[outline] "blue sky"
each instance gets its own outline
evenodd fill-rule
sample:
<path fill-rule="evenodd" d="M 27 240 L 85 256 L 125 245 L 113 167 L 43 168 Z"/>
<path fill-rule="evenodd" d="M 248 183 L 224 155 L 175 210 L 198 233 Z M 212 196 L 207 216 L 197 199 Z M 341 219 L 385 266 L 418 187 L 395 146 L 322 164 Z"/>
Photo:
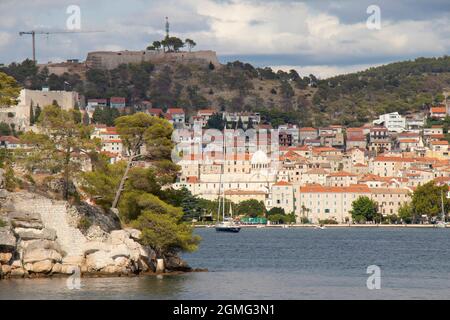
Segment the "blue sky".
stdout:
<path fill-rule="evenodd" d="M 322 77 L 359 70 L 389 62 L 415 58 L 421 56 L 441 56 L 450 52 L 450 0 L 415 1 L 411 0 L 381 1 L 351 0 L 331 1 L 325 0 L 305 1 L 283 0 L 129 0 L 125 1 L 87 0 L 20 0 L 0 0 L 0 63 L 19 61 L 31 56 L 31 40 L 29 36 L 19 37 L 18 32 L 32 30 L 65 30 L 67 17 L 66 10 L 69 5 L 78 5 L 81 10 L 81 30 L 103 30 L 103 33 L 39 36 L 37 40 L 38 62 L 58 61 L 74 58 L 85 59 L 87 52 L 99 50 L 137 50 L 145 48 L 153 40 L 161 39 L 164 34 L 164 16 L 170 16 L 172 34 L 184 38 L 193 38 L 198 44 L 197 49 L 209 49 L 217 51 L 221 61 L 226 62 L 238 59 L 259 66 L 270 66 L 276 69 L 296 69 L 302 74 L 313 73 Z M 366 26 L 367 6 L 377 4 L 381 10 L 381 30 L 369 30 Z"/>

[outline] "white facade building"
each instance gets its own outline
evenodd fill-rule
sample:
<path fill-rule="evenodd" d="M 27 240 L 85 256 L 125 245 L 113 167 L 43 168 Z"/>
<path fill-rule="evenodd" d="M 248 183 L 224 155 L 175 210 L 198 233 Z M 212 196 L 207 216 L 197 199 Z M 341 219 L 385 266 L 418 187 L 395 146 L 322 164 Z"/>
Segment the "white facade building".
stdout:
<path fill-rule="evenodd" d="M 379 116 L 379 119 L 373 121 L 374 126 L 375 125 L 381 125 L 385 127 L 391 132 L 402 132 L 406 130 L 406 118 L 402 116 L 397 112 L 392 112 L 394 113 L 384 114 Z"/>

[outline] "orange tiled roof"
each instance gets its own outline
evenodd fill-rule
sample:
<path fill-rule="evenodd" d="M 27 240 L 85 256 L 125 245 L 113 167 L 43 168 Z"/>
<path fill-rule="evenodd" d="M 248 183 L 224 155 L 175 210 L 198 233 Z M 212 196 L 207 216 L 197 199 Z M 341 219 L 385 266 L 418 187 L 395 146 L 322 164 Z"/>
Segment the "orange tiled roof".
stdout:
<path fill-rule="evenodd" d="M 183 109 L 181 108 L 169 108 L 167 111 L 168 114 L 183 114 L 185 113 Z"/>
<path fill-rule="evenodd" d="M 431 113 L 446 113 L 446 108 L 444 107 L 433 107 L 430 109 Z"/>
<path fill-rule="evenodd" d="M 357 175 L 344 171 L 340 171 L 338 172 L 334 172 L 329 174 L 330 177 L 338 177 L 351 176 L 355 176 Z"/>
<path fill-rule="evenodd" d="M 352 185 L 345 187 L 332 187 L 319 185 L 315 184 L 316 185 L 308 185 L 300 187 L 300 193 L 370 193 L 370 190 L 368 186 L 364 184 L 362 185 Z"/>
<path fill-rule="evenodd" d="M 291 186 L 292 184 L 288 182 L 284 181 L 280 181 L 276 182 L 273 186 Z"/>

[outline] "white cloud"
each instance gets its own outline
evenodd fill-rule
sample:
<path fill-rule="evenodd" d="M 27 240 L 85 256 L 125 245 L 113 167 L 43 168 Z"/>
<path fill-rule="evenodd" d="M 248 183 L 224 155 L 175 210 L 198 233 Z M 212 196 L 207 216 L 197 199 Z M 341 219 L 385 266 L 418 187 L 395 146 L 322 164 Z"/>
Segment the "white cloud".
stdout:
<path fill-rule="evenodd" d="M 6 47 L 11 41 L 11 35 L 8 33 L 4 32 L 0 32 L 0 47 Z"/>
<path fill-rule="evenodd" d="M 450 18 L 443 12 L 441 16 L 427 17 L 397 20 L 393 17 L 382 20 L 382 30 L 367 30 L 366 25 L 367 16 L 365 9 L 360 12 L 354 8 L 347 8 L 348 13 L 353 17 L 352 22 L 342 16 L 345 8 L 351 5 L 331 0 L 327 11 L 314 2 L 231 0 L 224 1 L 210 0 L 133 0 L 119 2 L 76 0 L 82 9 L 83 28 L 106 31 L 105 33 L 64 36 L 39 37 L 37 41 L 38 59 L 47 62 L 53 56 L 84 59 L 88 51 L 101 50 L 136 50 L 145 48 L 151 41 L 164 36 L 164 16 L 170 16 L 172 34 L 185 38 L 193 38 L 198 44 L 198 49 L 209 49 L 217 51 L 220 56 L 264 55 L 274 60 L 268 65 L 301 65 L 302 70 L 318 70 L 314 73 L 328 75 L 375 62 L 427 55 L 442 55 L 450 52 Z M 30 55 L 31 39 L 17 37 L 18 27 L 26 30 L 36 28 L 40 25 L 56 29 L 65 27 L 65 7 L 73 2 L 68 0 L 23 0 L 19 2 L 10 0 L 0 0 L 0 41 L 2 62 L 18 61 Z M 285 61 L 278 56 L 297 57 L 295 61 Z M 352 66 L 338 67 L 343 64 Z"/>

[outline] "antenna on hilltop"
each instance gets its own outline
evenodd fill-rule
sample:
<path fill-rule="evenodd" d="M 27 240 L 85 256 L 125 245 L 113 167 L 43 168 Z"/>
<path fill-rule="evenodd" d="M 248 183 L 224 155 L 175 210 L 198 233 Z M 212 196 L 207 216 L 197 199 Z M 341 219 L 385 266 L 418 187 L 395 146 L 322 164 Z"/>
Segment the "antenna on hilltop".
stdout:
<path fill-rule="evenodd" d="M 170 18 L 166 17 L 166 37 L 169 38 L 169 32 L 170 28 L 169 19 Z"/>

